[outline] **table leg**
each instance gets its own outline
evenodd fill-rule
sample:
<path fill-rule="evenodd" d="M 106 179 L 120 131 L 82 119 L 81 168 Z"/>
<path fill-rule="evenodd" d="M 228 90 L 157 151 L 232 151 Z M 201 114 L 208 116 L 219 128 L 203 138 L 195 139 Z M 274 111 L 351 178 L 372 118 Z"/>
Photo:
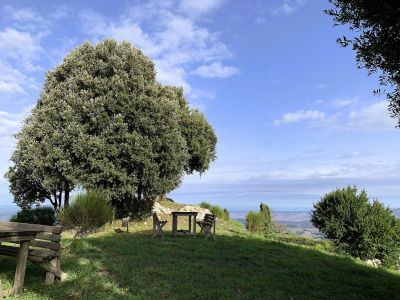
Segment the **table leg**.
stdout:
<path fill-rule="evenodd" d="M 189 216 L 189 234 L 192 233 L 192 219 L 190 215 Z"/>
<path fill-rule="evenodd" d="M 194 215 L 194 225 L 193 223 L 194 229 L 193 227 L 194 232 L 194 236 L 196 239 L 196 224 L 197 226 L 196 219 L 196 215 Z"/>
<path fill-rule="evenodd" d="M 13 294 L 17 294 L 21 292 L 22 292 L 24 283 L 25 274 L 27 262 L 29 247 L 29 241 L 22 241 L 20 244 L 19 252 L 17 261 L 17 265 L 15 274 L 13 290 Z"/>
<path fill-rule="evenodd" d="M 177 231 L 177 216 L 175 215 L 173 215 L 173 225 L 172 223 L 173 227 L 172 225 L 173 229 L 172 227 L 173 233 L 173 235 L 176 235 Z"/>

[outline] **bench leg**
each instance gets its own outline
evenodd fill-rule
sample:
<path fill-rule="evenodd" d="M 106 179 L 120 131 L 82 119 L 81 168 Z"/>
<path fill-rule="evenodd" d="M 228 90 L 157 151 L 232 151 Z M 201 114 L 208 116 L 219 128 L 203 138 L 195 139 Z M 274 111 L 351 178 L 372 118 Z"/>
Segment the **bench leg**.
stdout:
<path fill-rule="evenodd" d="M 45 283 L 46 285 L 50 285 L 54 283 L 55 277 L 54 273 L 50 272 L 47 272 L 46 275 Z M 57 268 L 57 261 L 60 259 L 56 258 L 52 260 L 48 263 L 51 265 L 56 268 Z"/>
<path fill-rule="evenodd" d="M 19 252 L 17 261 L 17 265 L 15 274 L 13 290 L 13 294 L 19 294 L 23 289 L 25 274 L 28 256 L 29 246 L 29 241 L 22 241 L 20 244 Z"/>

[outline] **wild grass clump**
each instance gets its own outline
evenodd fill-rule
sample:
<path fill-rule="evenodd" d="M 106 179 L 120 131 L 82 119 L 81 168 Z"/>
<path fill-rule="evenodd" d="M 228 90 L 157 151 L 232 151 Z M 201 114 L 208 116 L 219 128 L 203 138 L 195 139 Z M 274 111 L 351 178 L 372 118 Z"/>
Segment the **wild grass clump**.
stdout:
<path fill-rule="evenodd" d="M 112 221 L 114 217 L 115 211 L 114 209 L 103 194 L 97 191 L 86 191 L 75 196 L 72 203 L 69 207 L 60 209 L 58 216 L 60 223 L 65 227 L 77 230 L 77 235 L 84 235 L 88 233 L 94 232 L 108 222 Z"/>
<path fill-rule="evenodd" d="M 10 220 L 12 222 L 28 223 L 32 224 L 49 225 L 49 226 L 53 225 L 56 221 L 55 212 L 53 208 L 52 207 L 48 207 L 44 206 L 46 207 L 38 207 L 31 209 L 24 209 L 20 211 L 11 217 Z"/>
<path fill-rule="evenodd" d="M 261 233 L 263 232 L 264 224 L 264 219 L 263 215 L 258 212 L 254 211 L 249 211 L 246 217 L 246 228 L 249 232 L 254 233 Z"/>
<path fill-rule="evenodd" d="M 226 220 L 230 220 L 230 215 L 228 210 L 220 207 L 219 205 L 213 205 L 208 202 L 204 201 L 199 204 L 200 207 L 205 209 L 209 209 L 213 215 L 214 215 L 218 218 Z"/>

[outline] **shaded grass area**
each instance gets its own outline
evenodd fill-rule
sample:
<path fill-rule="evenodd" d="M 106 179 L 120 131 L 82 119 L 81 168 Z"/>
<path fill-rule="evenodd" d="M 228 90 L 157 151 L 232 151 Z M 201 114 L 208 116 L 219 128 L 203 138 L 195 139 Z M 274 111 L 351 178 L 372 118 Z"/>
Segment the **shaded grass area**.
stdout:
<path fill-rule="evenodd" d="M 28 267 L 24 294 L 18 298 L 25 299 L 400 299 L 400 276 L 396 273 L 381 269 L 374 269 L 348 258 L 333 255 L 314 249 L 248 235 L 237 222 L 221 222 L 217 231 L 217 241 L 213 242 L 201 238 L 185 237 L 173 238 L 168 231 L 166 240 L 150 239 L 150 223 L 136 222 L 130 226 L 131 233 L 114 233 L 112 226 L 102 232 L 89 237 L 72 241 L 67 237 L 63 239 L 64 247 L 62 261 L 63 269 L 69 274 L 69 280 L 50 286 L 44 286 L 44 272 L 32 265 Z M 10 286 L 15 267 L 15 259 L 0 257 L 0 278 L 5 286 Z"/>

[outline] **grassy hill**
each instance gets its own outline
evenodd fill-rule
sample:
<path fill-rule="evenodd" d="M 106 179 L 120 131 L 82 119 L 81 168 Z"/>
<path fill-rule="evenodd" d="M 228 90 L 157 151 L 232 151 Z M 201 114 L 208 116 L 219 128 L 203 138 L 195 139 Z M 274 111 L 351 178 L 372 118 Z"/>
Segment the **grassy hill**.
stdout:
<path fill-rule="evenodd" d="M 32 265 L 28 265 L 24 295 L 17 299 L 335 299 L 400 299 L 400 275 L 395 272 L 369 267 L 363 263 L 346 257 L 342 257 L 317 249 L 323 246 L 322 241 L 310 242 L 310 246 L 295 245 L 303 240 L 288 236 L 282 239 L 274 240 L 248 234 L 240 223 L 232 221 L 219 221 L 217 225 L 217 240 L 213 243 L 202 238 L 184 237 L 175 238 L 170 235 L 171 221 L 165 226 L 167 236 L 165 240 L 151 239 L 151 219 L 143 222 L 132 222 L 129 233 L 116 233 L 113 229 L 121 224 L 117 221 L 96 234 L 71 241 L 72 234 L 64 234 L 63 241 L 62 266 L 69 276 L 67 281 L 50 286 L 44 286 L 44 272 Z M 15 268 L 15 259 L 0 257 L 0 280 L 6 288 L 10 288 Z"/>

